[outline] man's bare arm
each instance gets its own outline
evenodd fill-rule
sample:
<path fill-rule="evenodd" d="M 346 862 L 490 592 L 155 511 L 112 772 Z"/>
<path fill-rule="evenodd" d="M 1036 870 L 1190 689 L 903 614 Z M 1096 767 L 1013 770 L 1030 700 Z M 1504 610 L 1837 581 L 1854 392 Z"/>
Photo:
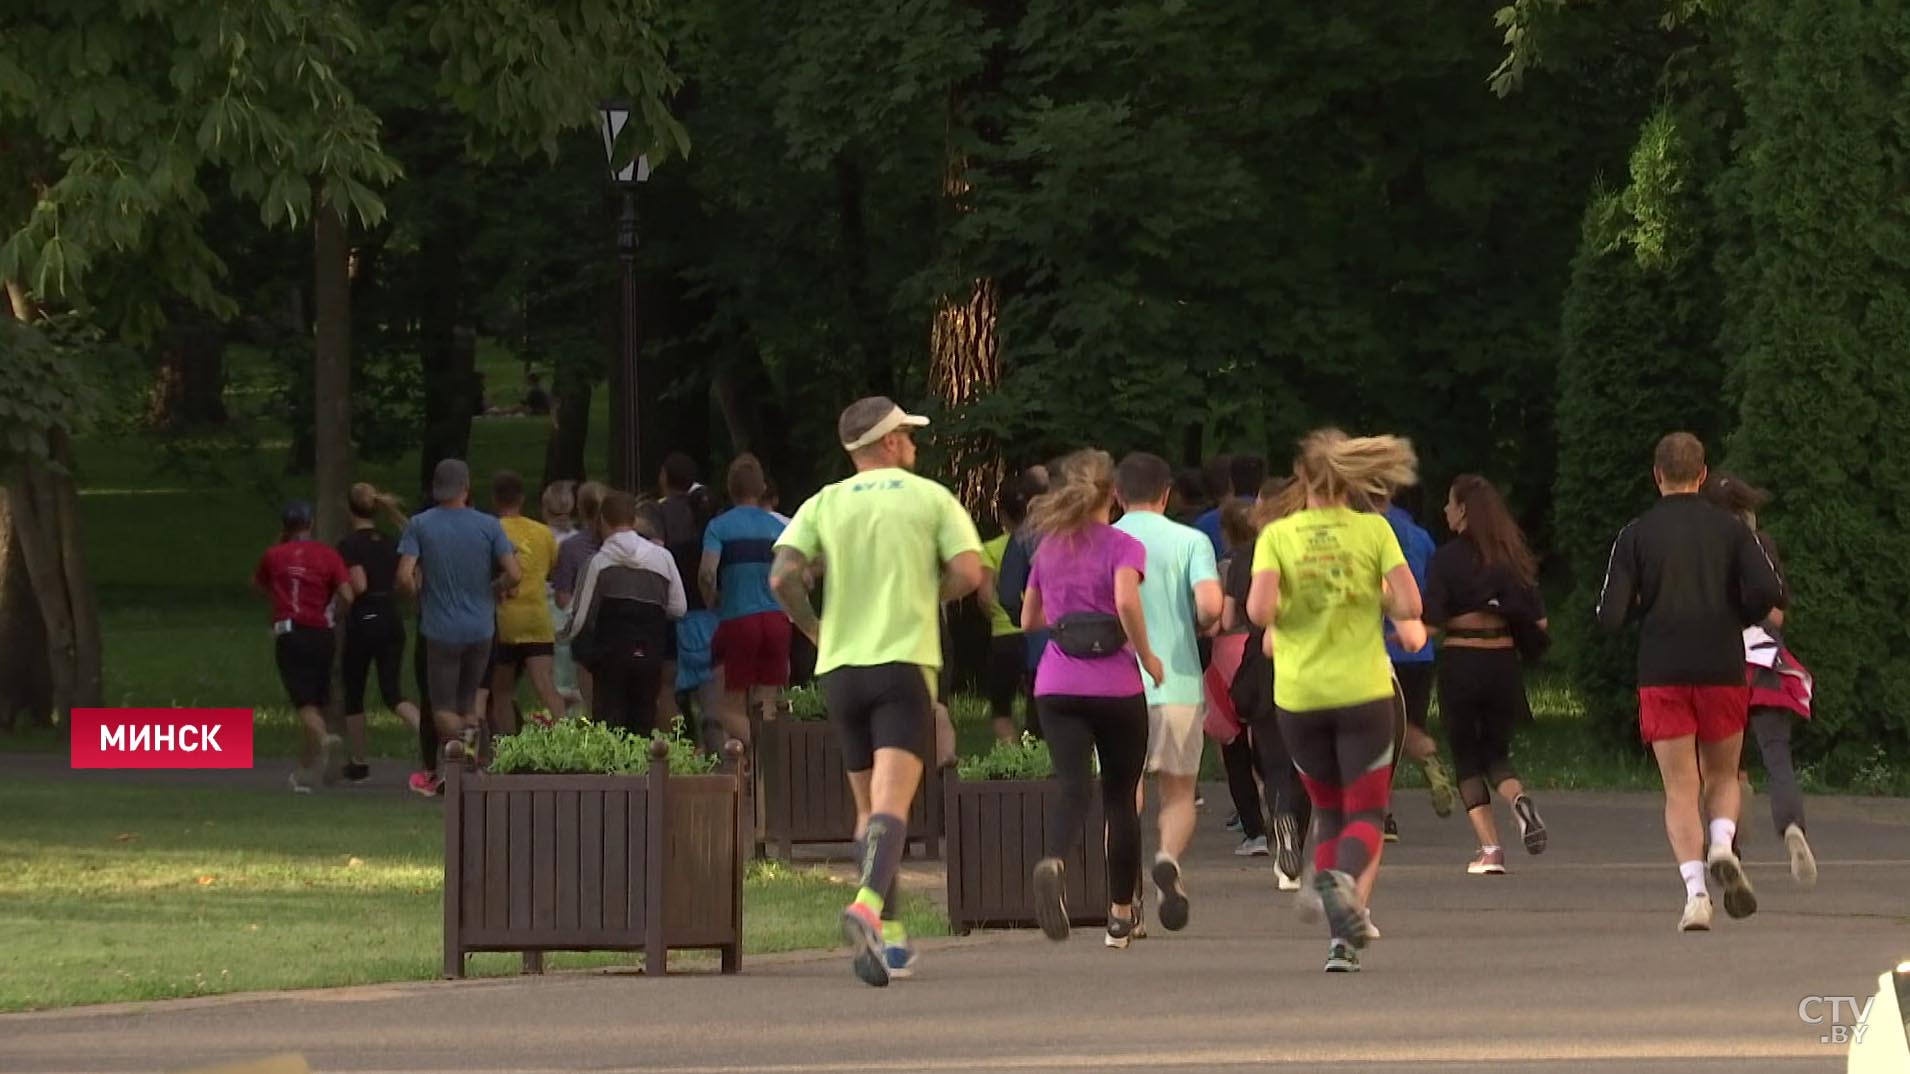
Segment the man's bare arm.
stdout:
<path fill-rule="evenodd" d="M 776 547 L 770 578 L 772 591 L 796 628 L 813 642 L 819 642 L 820 620 L 813 606 L 807 569 L 809 565 L 806 558 L 801 552 L 786 546 Z"/>

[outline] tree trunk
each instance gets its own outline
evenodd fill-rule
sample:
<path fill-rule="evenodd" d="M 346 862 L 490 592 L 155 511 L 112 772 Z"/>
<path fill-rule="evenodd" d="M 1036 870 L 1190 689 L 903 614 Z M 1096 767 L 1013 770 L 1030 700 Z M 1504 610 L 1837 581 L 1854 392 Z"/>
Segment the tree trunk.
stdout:
<path fill-rule="evenodd" d="M 578 368 L 578 363 L 563 359 L 558 359 L 553 380 L 552 426 L 545 459 L 544 481 L 547 485 L 559 480 L 584 481 L 587 477 L 585 453 L 592 396 L 592 379 L 588 368 Z"/>
<path fill-rule="evenodd" d="M 70 440 L 57 430 L 48 438 L 53 462 L 30 461 L 21 465 L 7 485 L 7 503 L 11 517 L 10 533 L 17 543 L 39 609 L 45 646 L 47 676 L 53 708 L 67 714 L 74 708 L 99 706 L 103 692 L 102 651 L 97 605 L 85 566 L 79 530 L 78 493 L 72 476 L 74 458 Z"/>
<path fill-rule="evenodd" d="M 10 655 L 0 662 L 0 729 L 9 731 L 31 725 L 49 725 L 54 708 L 45 629 L 26 565 L 21 541 L 15 530 L 7 488 L 0 488 L 0 651 Z"/>
<path fill-rule="evenodd" d="M 424 415 L 424 427 L 420 458 L 420 493 L 428 503 L 432 472 L 440 460 L 448 458 L 468 459 L 472 417 L 478 402 L 475 336 L 461 327 L 461 294 L 460 289 L 462 248 L 456 232 L 448 229 L 425 234 L 421 244 L 422 261 L 437 267 L 420 317 Z"/>
<path fill-rule="evenodd" d="M 161 335 L 158 369 L 149 395 L 148 420 L 155 429 L 174 431 L 194 426 L 225 423 L 227 416 L 222 397 L 225 384 L 223 331 L 203 317 L 185 313 Z"/>
<path fill-rule="evenodd" d="M 314 431 L 317 537 L 329 543 L 343 536 L 346 527 L 345 502 L 351 478 L 352 457 L 350 394 L 351 366 L 351 305 L 349 267 L 349 235 L 346 221 L 331 207 L 321 206 L 314 217 L 314 306 L 315 310 Z"/>

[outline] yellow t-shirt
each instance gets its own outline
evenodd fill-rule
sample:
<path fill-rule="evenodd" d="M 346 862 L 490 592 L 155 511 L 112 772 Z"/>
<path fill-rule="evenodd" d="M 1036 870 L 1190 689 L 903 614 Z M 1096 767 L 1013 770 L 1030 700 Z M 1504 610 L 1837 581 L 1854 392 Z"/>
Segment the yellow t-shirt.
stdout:
<path fill-rule="evenodd" d="M 983 567 L 995 577 L 991 584 L 998 586 L 1001 566 L 1010 537 L 1008 533 L 1004 533 L 983 543 L 981 557 Z M 991 636 L 996 637 L 1015 635 L 1021 633 L 1019 626 L 1011 620 L 1000 603 L 998 595 L 996 602 L 989 608 L 989 620 Z"/>
<path fill-rule="evenodd" d="M 513 597 L 500 602 L 497 611 L 497 640 L 504 644 L 553 642 L 555 634 L 546 594 L 547 580 L 556 558 L 557 546 L 553 532 L 541 522 L 520 516 L 500 518 L 503 531 L 515 550 L 522 575 Z"/>
<path fill-rule="evenodd" d="M 1387 572 L 1407 562 L 1390 525 L 1383 516 L 1339 507 L 1305 510 L 1283 518 L 1263 530 L 1254 547 L 1253 572 L 1279 572 L 1279 604 L 1273 626 L 1275 706 L 1295 712 L 1353 706 L 1392 696 L 1391 665 L 1383 642 L 1381 608 L 1382 581 Z"/>
<path fill-rule="evenodd" d="M 974 524 L 958 500 L 942 485 L 899 468 L 865 471 L 821 490 L 801 506 L 776 544 L 801 552 L 809 560 L 823 559 L 824 600 L 816 672 L 819 676 L 841 666 L 867 667 L 899 662 L 939 670 L 942 660 L 939 592 L 943 565 L 964 552 L 979 552 L 982 546 Z"/>

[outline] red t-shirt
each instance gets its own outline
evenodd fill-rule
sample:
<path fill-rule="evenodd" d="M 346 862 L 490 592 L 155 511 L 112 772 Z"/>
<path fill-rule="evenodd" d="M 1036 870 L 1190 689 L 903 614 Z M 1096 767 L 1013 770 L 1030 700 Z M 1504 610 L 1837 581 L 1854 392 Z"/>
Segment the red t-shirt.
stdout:
<path fill-rule="evenodd" d="M 349 575 L 343 560 L 331 546 L 313 540 L 301 539 L 275 544 L 262 555 L 254 575 L 254 581 L 270 591 L 273 606 L 272 619 L 274 623 L 289 619 L 300 627 L 329 628 L 334 624 L 331 613 L 332 602 L 340 587 L 348 583 Z"/>

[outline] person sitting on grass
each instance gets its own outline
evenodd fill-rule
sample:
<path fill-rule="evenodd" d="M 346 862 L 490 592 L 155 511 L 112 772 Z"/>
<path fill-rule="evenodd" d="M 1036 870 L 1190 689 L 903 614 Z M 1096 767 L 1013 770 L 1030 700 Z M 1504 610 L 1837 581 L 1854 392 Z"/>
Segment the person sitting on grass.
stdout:
<path fill-rule="evenodd" d="M 341 740 L 325 725 L 324 709 L 329 705 L 334 651 L 334 602 L 349 605 L 354 597 L 350 576 L 343 560 L 332 547 L 312 539 L 313 515 L 311 504 L 296 500 L 283 509 L 281 539 L 261 556 L 253 575 L 253 586 L 270 601 L 278 672 L 304 730 L 298 767 L 289 778 L 294 793 L 310 794 L 321 778 L 327 786 L 338 781 L 344 756 Z"/>

